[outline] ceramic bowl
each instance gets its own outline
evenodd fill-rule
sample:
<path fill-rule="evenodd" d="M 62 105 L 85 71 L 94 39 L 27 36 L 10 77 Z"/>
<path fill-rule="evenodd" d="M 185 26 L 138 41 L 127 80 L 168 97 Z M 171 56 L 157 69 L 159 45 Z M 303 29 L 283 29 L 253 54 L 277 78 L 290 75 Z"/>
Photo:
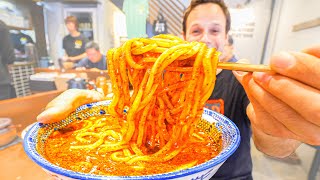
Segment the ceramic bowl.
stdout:
<path fill-rule="evenodd" d="M 238 147 L 240 143 L 240 134 L 238 129 L 234 123 L 230 120 L 224 116 L 208 109 L 204 109 L 202 118 L 211 123 L 215 122 L 216 127 L 222 132 L 223 148 L 219 155 L 206 162 L 191 168 L 186 169 L 178 171 L 161 174 L 140 176 L 105 176 L 90 174 L 81 173 L 65 169 L 52 164 L 39 154 L 36 149 L 37 137 L 38 132 L 41 127 L 41 124 L 37 123 L 33 125 L 26 135 L 24 139 L 24 147 L 25 151 L 30 158 L 36 163 L 44 169 L 48 174 L 56 179 L 133 179 L 137 180 L 144 179 L 179 179 L 183 180 L 188 179 L 192 179 L 196 180 L 201 179 L 209 179 L 216 173 L 219 168 L 235 151 Z M 108 105 L 111 101 L 101 101 L 103 102 L 93 103 L 81 106 L 75 111 L 81 111 L 88 108 L 95 106 Z"/>

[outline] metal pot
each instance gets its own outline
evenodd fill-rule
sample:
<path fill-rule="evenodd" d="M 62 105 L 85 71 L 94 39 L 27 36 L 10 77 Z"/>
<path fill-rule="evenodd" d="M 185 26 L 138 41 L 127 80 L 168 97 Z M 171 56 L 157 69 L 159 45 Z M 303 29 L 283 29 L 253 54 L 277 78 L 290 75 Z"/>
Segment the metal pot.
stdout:
<path fill-rule="evenodd" d="M 85 79 L 81 78 L 72 78 L 74 79 L 70 79 L 67 83 L 68 83 L 68 89 L 87 89 L 87 84 L 88 84 Z"/>

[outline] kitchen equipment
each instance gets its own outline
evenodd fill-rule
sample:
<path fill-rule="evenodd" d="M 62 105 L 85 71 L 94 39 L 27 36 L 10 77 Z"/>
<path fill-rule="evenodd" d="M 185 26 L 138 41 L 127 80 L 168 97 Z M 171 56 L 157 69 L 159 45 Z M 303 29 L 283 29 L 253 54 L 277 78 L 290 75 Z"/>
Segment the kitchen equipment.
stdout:
<path fill-rule="evenodd" d="M 67 80 L 68 85 L 68 89 L 93 89 L 97 90 L 97 89 L 96 85 L 92 82 L 87 82 L 86 79 L 80 78 L 81 77 L 77 77 L 72 79 L 71 78 L 68 82 Z M 88 87 L 90 86 L 91 88 Z"/>
<path fill-rule="evenodd" d="M 85 79 L 81 78 L 77 78 L 79 77 L 71 79 L 67 82 L 68 84 L 68 89 L 87 89 L 87 83 Z"/>
<path fill-rule="evenodd" d="M 97 91 L 104 94 L 105 95 L 106 95 L 112 92 L 112 89 L 110 79 L 109 81 L 106 77 L 102 76 L 98 76 L 96 79 L 96 84 L 95 82 L 97 89 Z"/>

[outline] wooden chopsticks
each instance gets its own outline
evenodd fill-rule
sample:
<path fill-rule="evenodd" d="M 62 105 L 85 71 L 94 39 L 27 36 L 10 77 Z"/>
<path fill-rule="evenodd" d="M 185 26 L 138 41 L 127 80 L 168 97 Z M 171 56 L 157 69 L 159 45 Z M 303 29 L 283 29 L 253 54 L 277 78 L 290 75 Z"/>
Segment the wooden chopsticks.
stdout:
<path fill-rule="evenodd" d="M 260 64 L 261 65 L 247 64 L 240 63 L 226 62 L 219 62 L 217 68 L 229 70 L 243 71 L 248 72 L 256 72 L 254 71 L 261 72 L 274 72 L 269 66 Z"/>

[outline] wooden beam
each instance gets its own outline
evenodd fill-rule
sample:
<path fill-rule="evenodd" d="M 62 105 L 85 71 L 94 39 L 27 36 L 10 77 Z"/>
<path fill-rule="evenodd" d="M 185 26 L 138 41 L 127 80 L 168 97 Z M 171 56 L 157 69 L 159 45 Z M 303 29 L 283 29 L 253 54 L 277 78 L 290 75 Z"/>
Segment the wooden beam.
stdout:
<path fill-rule="evenodd" d="M 292 31 L 295 32 L 300 31 L 306 29 L 312 28 L 315 27 L 320 26 L 320 17 L 318 18 L 317 18 L 307 21 L 294 25 L 293 24 L 293 28 Z"/>

